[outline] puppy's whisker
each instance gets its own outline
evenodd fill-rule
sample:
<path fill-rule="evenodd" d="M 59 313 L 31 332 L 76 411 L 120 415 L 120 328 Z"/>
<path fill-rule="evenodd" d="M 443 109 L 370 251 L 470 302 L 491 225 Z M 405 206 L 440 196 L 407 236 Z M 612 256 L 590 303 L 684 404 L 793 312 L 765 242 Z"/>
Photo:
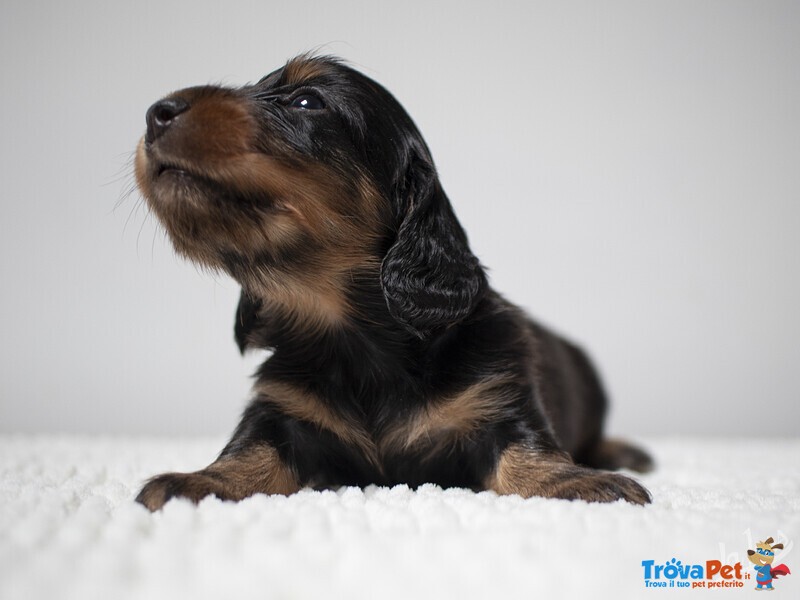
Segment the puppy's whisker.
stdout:
<path fill-rule="evenodd" d="M 129 211 L 128 215 L 123 226 L 123 235 L 124 235 L 130 222 L 134 215 L 134 214 L 138 214 L 139 207 L 142 203 L 142 200 L 139 200 L 133 205 Z"/>

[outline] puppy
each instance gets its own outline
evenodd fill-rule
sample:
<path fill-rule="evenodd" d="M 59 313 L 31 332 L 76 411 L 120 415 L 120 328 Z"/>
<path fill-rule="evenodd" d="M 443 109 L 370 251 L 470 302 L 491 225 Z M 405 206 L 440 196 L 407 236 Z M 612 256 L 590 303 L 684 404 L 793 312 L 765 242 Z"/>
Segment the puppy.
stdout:
<path fill-rule="evenodd" d="M 235 89 L 211 86 L 187 88 L 161 99 L 146 112 L 147 128 L 134 160 L 137 183 L 148 204 L 164 226 L 177 252 L 204 267 L 225 272 L 242 285 L 234 332 L 240 349 L 267 348 L 274 351 L 257 373 L 253 397 L 229 443 L 211 465 L 195 473 L 167 473 L 149 480 L 136 500 L 155 511 L 172 497 L 239 500 L 256 493 L 290 494 L 302 488 L 433 483 L 516 495 L 607 502 L 623 499 L 640 505 L 650 501 L 648 492 L 630 478 L 598 469 L 648 469 L 650 457 L 632 445 L 604 440 L 602 426 L 607 400 L 591 363 L 580 349 L 547 330 L 492 290 L 439 181 L 429 149 L 408 114 L 385 88 L 332 57 L 300 56 L 253 85 Z"/>

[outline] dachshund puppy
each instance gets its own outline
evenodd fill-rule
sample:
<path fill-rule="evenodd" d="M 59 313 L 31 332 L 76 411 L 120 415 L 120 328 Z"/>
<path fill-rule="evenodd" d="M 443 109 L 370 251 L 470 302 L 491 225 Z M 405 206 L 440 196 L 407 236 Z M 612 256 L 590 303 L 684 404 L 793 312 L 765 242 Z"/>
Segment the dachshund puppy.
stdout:
<path fill-rule="evenodd" d="M 180 254 L 205 267 L 226 272 L 242 285 L 234 332 L 240 349 L 265 348 L 274 351 L 257 372 L 254 396 L 227 446 L 210 466 L 193 473 L 167 473 L 149 480 L 136 499 L 153 511 L 174 497 L 239 500 L 256 493 L 290 494 L 302 488 L 433 483 L 510 494 L 604 502 L 648 503 L 649 493 L 630 478 L 599 469 L 648 469 L 651 460 L 644 452 L 624 443 L 604 440 L 601 428 L 607 401 L 598 378 L 583 351 L 539 325 L 492 290 L 439 181 L 429 149 L 408 114 L 386 89 L 332 57 L 300 56 L 253 85 L 235 89 L 211 86 L 187 88 L 167 96 L 148 109 L 146 134 L 139 145 L 134 165 L 138 186 Z"/>

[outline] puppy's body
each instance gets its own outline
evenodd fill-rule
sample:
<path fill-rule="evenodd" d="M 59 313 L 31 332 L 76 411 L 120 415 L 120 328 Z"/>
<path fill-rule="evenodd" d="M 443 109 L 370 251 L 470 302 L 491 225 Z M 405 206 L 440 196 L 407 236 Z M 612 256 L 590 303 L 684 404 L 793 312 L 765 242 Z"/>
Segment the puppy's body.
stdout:
<path fill-rule="evenodd" d="M 182 90 L 151 107 L 136 166 L 139 186 L 179 252 L 206 266 L 226 271 L 243 285 L 234 333 L 241 349 L 260 347 L 275 350 L 258 372 L 254 397 L 233 437 L 216 462 L 198 473 L 161 475 L 148 482 L 137 499 L 154 510 L 171 497 L 240 499 L 255 493 L 290 493 L 304 487 L 428 482 L 531 496 L 648 502 L 648 493 L 631 479 L 591 468 L 647 468 L 647 455 L 628 445 L 603 441 L 601 427 L 607 401 L 589 361 L 578 348 L 547 331 L 491 290 L 438 180 L 429 151 L 410 118 L 389 93 L 369 79 L 332 59 L 299 57 L 254 85 L 235 90 L 209 87 Z"/>

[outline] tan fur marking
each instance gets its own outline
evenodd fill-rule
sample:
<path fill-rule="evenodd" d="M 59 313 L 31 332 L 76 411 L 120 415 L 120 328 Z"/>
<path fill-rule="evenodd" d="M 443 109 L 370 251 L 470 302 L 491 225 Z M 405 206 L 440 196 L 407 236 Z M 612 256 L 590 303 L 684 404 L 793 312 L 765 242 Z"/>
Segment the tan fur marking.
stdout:
<path fill-rule="evenodd" d="M 245 279 L 243 283 L 252 295 L 265 299 L 268 305 L 266 310 L 280 308 L 290 325 L 311 330 L 323 330 L 342 325 L 349 315 L 349 306 L 345 299 L 344 285 L 338 283 L 344 276 L 337 276 L 332 273 L 295 273 L 281 272 L 279 277 L 262 271 L 252 274 L 252 281 Z"/>
<path fill-rule="evenodd" d="M 445 398 L 425 408 L 408 421 L 393 429 L 382 439 L 381 446 L 389 450 L 406 450 L 424 440 L 438 446 L 468 434 L 499 415 L 503 407 L 504 400 L 502 387 L 513 381 L 511 376 L 504 376 L 484 380 L 449 398 Z"/>
<path fill-rule="evenodd" d="M 501 494 L 516 494 L 526 498 L 534 496 L 567 499 L 579 499 L 591 502 L 611 502 L 621 499 L 638 504 L 644 504 L 650 501 L 648 493 L 633 480 L 617 474 L 576 466 L 567 453 L 545 452 L 531 448 L 523 444 L 512 444 L 502 453 L 495 470 L 485 481 L 486 488 Z"/>
<path fill-rule="evenodd" d="M 283 70 L 283 78 L 287 84 L 292 84 L 294 85 L 302 83 L 319 76 L 326 72 L 324 65 L 319 62 L 315 61 L 308 55 L 301 55 L 289 61 L 285 66 Z"/>
<path fill-rule="evenodd" d="M 539 496 L 546 496 L 550 481 L 558 478 L 564 470 L 573 464 L 567 455 L 554 454 L 549 456 L 520 444 L 511 444 L 502 454 L 495 471 L 487 482 L 486 487 L 500 494 L 517 494 L 524 497 Z"/>
<path fill-rule="evenodd" d="M 263 400 L 277 407 L 286 414 L 298 419 L 315 425 L 334 434 L 344 442 L 360 449 L 368 460 L 375 466 L 379 466 L 378 452 L 375 443 L 361 424 L 348 417 L 338 414 L 317 398 L 313 394 L 300 390 L 293 386 L 279 382 L 270 381 L 257 384 L 255 390 L 261 396 Z"/>
<path fill-rule="evenodd" d="M 300 486 L 296 475 L 280 458 L 276 449 L 264 443 L 249 449 L 237 455 L 224 457 L 219 459 L 204 469 L 193 473 L 166 473 L 153 478 L 144 487 L 136 500 L 152 511 L 158 510 L 173 496 L 186 498 L 196 503 L 210 495 L 214 495 L 221 499 L 238 501 L 257 493 L 288 495 L 299 490 Z"/>
<path fill-rule="evenodd" d="M 298 491 L 300 487 L 296 476 L 281 460 L 276 449 L 270 445 L 264 444 L 249 449 L 238 455 L 223 457 L 214 462 L 202 472 L 220 476 L 224 482 L 226 491 L 234 499 L 241 499 L 256 493 L 282 494 L 287 495 Z"/>

